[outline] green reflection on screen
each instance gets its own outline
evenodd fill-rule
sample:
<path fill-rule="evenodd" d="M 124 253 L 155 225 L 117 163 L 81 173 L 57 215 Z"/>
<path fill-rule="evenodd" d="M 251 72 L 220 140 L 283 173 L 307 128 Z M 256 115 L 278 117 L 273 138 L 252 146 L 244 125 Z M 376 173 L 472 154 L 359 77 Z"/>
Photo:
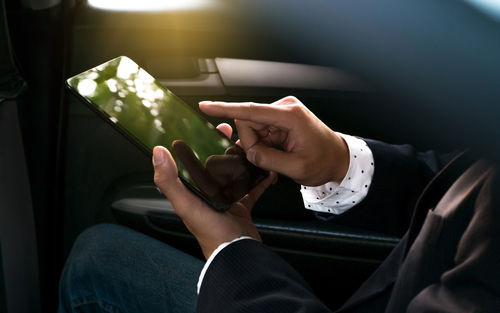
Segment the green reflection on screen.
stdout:
<path fill-rule="evenodd" d="M 210 155 L 222 155 L 232 142 L 220 136 L 212 125 L 202 118 L 179 98 L 164 88 L 149 74 L 130 59 L 122 56 L 68 79 L 69 85 L 93 104 L 120 128 L 130 134 L 150 152 L 157 145 L 161 145 L 172 151 L 171 145 L 174 140 L 181 140 L 188 144 L 203 165 Z M 195 185 L 189 174 L 174 155 L 181 176 L 188 181 L 191 185 Z"/>

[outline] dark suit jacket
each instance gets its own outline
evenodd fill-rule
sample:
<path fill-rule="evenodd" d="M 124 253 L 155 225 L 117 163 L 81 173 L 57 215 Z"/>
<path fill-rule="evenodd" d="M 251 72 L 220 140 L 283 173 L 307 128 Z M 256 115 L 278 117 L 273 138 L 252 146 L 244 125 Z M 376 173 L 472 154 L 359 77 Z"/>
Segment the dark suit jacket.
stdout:
<path fill-rule="evenodd" d="M 450 156 L 440 156 L 434 153 L 418 153 L 410 146 L 393 146 L 374 141 L 367 141 L 373 153 L 376 167 L 370 192 L 362 203 L 338 218 L 347 223 L 377 230 L 385 229 L 394 234 L 407 230 L 402 240 L 377 270 L 344 305 L 338 312 L 500 312 L 500 188 L 494 166 L 486 160 L 471 162 L 466 154 L 457 155 L 448 165 L 442 166 Z M 198 299 L 197 312 L 330 312 L 327 308 L 316 298 L 304 280 L 282 259 L 260 243 L 252 240 L 242 240 L 228 246 L 214 259 L 205 276 Z M 440 173 L 429 182 L 432 176 L 441 169 Z"/>

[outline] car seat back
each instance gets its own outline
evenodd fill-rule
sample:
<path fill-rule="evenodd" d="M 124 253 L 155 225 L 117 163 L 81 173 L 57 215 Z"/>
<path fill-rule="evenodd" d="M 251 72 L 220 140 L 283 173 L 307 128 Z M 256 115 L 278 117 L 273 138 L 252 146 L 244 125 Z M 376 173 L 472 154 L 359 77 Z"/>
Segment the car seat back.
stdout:
<path fill-rule="evenodd" d="M 15 313 L 35 313 L 40 312 L 40 301 L 38 269 L 38 257 L 34 219 L 28 175 L 21 133 L 19 124 L 16 99 L 24 89 L 26 85 L 14 64 L 11 49 L 7 25 L 4 0 L 0 0 L 0 312 Z"/>

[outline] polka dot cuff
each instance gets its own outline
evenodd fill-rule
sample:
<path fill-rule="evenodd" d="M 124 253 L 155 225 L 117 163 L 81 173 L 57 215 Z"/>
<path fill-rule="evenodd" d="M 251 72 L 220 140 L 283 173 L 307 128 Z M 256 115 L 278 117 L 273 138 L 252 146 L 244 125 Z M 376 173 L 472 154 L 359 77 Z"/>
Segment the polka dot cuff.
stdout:
<path fill-rule="evenodd" d="M 337 133 L 346 140 L 350 155 L 350 164 L 346 175 L 341 183 L 329 182 L 323 185 L 313 187 L 301 186 L 301 192 L 303 199 L 305 208 L 313 211 L 337 214 L 341 214 L 348 210 L 363 200 L 369 191 L 374 171 L 374 161 L 372 153 L 366 142 L 361 139 L 348 135 Z"/>

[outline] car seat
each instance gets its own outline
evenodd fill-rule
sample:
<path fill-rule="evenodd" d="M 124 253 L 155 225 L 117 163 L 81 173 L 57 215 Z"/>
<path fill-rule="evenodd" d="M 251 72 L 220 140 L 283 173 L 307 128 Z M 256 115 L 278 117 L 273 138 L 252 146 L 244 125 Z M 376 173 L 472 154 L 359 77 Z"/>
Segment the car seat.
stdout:
<path fill-rule="evenodd" d="M 15 313 L 27 312 L 34 313 L 40 312 L 40 305 L 38 257 L 34 219 L 28 175 L 21 132 L 19 124 L 16 100 L 27 85 L 20 75 L 14 63 L 9 37 L 4 0 L 0 0 L 0 312 Z"/>

